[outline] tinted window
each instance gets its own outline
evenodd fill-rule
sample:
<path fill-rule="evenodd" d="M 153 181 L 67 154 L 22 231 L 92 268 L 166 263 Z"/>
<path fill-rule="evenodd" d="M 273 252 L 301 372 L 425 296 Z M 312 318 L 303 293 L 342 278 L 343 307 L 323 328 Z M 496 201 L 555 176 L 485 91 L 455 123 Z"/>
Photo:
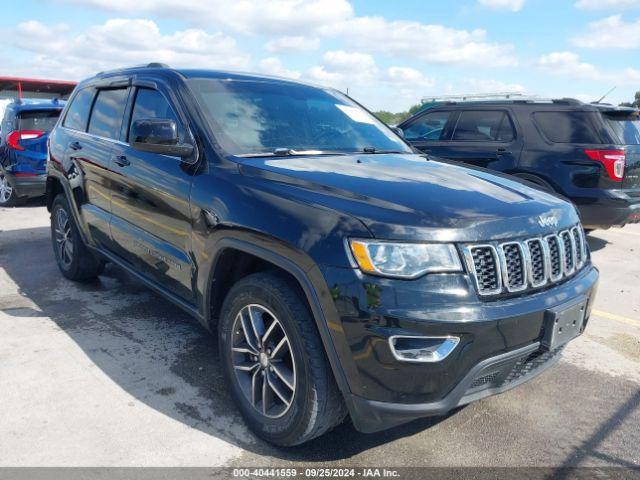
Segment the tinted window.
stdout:
<path fill-rule="evenodd" d="M 592 113 L 578 111 L 574 112 L 562 111 L 556 112 L 536 112 L 533 114 L 534 120 L 545 136 L 551 141 L 557 143 L 600 143 L 600 140 L 595 131 L 591 119 Z"/>
<path fill-rule="evenodd" d="M 115 139 L 119 139 L 123 116 L 127 100 L 127 89 L 99 90 L 91 115 L 88 132 L 95 135 L 107 138 Z"/>
<path fill-rule="evenodd" d="M 69 128 L 82 131 L 86 131 L 86 129 L 94 93 L 93 89 L 88 88 L 80 91 L 75 95 L 69 107 L 64 120 L 63 125 Z"/>
<path fill-rule="evenodd" d="M 404 130 L 405 138 L 410 141 L 417 141 L 442 140 L 445 126 L 452 112 L 448 111 L 438 111 L 425 114 L 409 127 Z"/>
<path fill-rule="evenodd" d="M 60 110 L 32 110 L 30 111 L 24 111 L 20 113 L 18 123 L 18 130 L 32 130 L 50 132 L 55 125 L 60 114 Z"/>
<path fill-rule="evenodd" d="M 137 93 L 131 119 L 131 125 L 136 120 L 157 118 L 162 119 L 170 119 L 175 121 L 179 132 L 181 131 L 181 125 L 175 113 L 167 101 L 161 93 L 155 90 L 149 89 L 139 89 Z"/>
<path fill-rule="evenodd" d="M 291 83 L 260 81 L 221 81 L 213 79 L 190 79 L 188 83 L 201 105 L 218 141 L 227 152 L 236 155 L 269 154 L 280 148 L 299 151 L 346 152 L 360 152 L 367 148 L 383 151 L 394 150 L 410 153 L 408 146 L 392 131 L 375 117 L 345 96 L 335 91 Z"/>
<path fill-rule="evenodd" d="M 637 115 L 635 116 L 614 116 L 604 115 L 606 123 L 611 127 L 620 143 L 628 145 L 640 145 L 640 120 Z"/>
<path fill-rule="evenodd" d="M 462 141 L 511 141 L 514 137 L 513 127 L 506 112 L 500 111 L 463 111 L 460 115 L 455 128 L 453 136 L 453 140 Z"/>

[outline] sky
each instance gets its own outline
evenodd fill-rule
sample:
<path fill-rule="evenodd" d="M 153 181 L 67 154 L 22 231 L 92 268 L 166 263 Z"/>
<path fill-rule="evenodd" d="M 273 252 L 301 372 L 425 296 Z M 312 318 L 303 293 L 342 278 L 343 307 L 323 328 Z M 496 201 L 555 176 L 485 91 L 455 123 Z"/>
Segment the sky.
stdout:
<path fill-rule="evenodd" d="M 299 79 L 344 90 L 371 110 L 404 111 L 424 97 L 478 93 L 517 92 L 544 97 L 571 97 L 593 102 L 613 87 L 617 87 L 605 100 L 614 103 L 631 100 L 640 87 L 640 0 L 464 0 L 460 1 L 400 0 L 178 0 L 22 0 L 17 8 L 15 0 L 0 0 L 0 75 L 23 76 L 52 79 L 80 80 L 103 70 L 158 61 L 174 67 L 192 67 L 257 72 Z"/>

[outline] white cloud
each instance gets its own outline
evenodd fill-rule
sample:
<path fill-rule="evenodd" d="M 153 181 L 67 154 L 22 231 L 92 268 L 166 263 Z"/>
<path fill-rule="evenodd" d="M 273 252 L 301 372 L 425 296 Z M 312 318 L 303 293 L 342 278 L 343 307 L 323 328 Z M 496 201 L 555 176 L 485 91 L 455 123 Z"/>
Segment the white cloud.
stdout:
<path fill-rule="evenodd" d="M 268 41 L 265 45 L 265 49 L 270 52 L 275 53 L 302 52 L 306 52 L 316 50 L 320 47 L 320 39 L 316 37 L 298 36 L 284 36 Z"/>
<path fill-rule="evenodd" d="M 244 68 L 249 64 L 249 56 L 239 51 L 233 38 L 221 33 L 211 34 L 199 29 L 188 29 L 163 35 L 154 21 L 143 19 L 110 19 L 103 24 L 91 26 L 79 33 L 64 25 L 51 27 L 35 21 L 20 23 L 14 31 L 6 32 L 5 39 L 12 47 L 29 51 L 34 54 L 18 68 L 35 74 L 78 79 L 101 70 L 156 61 L 165 62 L 175 67 Z"/>
<path fill-rule="evenodd" d="M 520 11 L 523 7 L 525 3 L 525 0 L 478 0 L 478 3 L 483 6 L 496 10 L 505 10 L 515 12 Z"/>
<path fill-rule="evenodd" d="M 640 7 L 640 0 L 579 0 L 574 4 L 576 8 L 588 10 L 592 10 L 613 9 L 618 10 L 626 8 Z"/>
<path fill-rule="evenodd" d="M 350 86 L 357 85 L 364 85 L 370 83 L 374 79 L 377 74 L 378 70 L 374 59 L 371 55 L 358 52 L 348 52 L 341 50 L 335 51 L 328 51 L 323 55 L 321 64 L 310 68 L 306 75 L 306 77 L 315 82 L 341 89 L 345 89 Z"/>
<path fill-rule="evenodd" d="M 625 22 L 620 15 L 614 15 L 609 17 L 593 22 L 588 25 L 588 32 L 582 35 L 578 35 L 572 39 L 572 43 L 579 47 L 586 48 L 609 48 L 632 49 L 640 47 L 640 17 L 631 22 Z"/>
<path fill-rule="evenodd" d="M 168 18 L 185 20 L 199 26 L 212 26 L 223 27 L 250 34 L 270 34 L 281 35 L 283 31 L 293 35 L 307 35 L 319 28 L 353 16 L 353 9 L 348 0 L 238 0 L 234 1 L 222 0 L 183 0 L 178 3 L 174 0 L 137 0 L 134 7 L 137 15 L 145 14 Z M 104 10 L 128 14 L 133 10 L 131 0 L 62 0 L 74 4 L 100 8 Z"/>
<path fill-rule="evenodd" d="M 434 78 L 426 76 L 421 72 L 413 68 L 393 66 L 386 69 L 382 80 L 402 88 L 421 88 L 433 87 L 436 83 Z"/>
<path fill-rule="evenodd" d="M 261 60 L 258 65 L 258 69 L 262 72 L 271 75 L 295 79 L 301 78 L 301 73 L 297 71 L 288 69 L 283 66 L 281 60 L 276 57 L 269 57 Z"/>
<path fill-rule="evenodd" d="M 428 63 L 473 65 L 514 66 L 517 62 L 513 54 L 513 45 L 488 42 L 486 32 L 480 29 L 472 30 L 461 30 L 433 24 L 427 24 L 411 21 L 389 21 L 381 17 L 356 17 L 321 30 L 324 34 L 343 38 L 347 44 L 355 50 L 371 53 L 379 53 L 394 57 L 418 59 Z"/>
<path fill-rule="evenodd" d="M 589 63 L 581 61 L 578 55 L 572 52 L 563 51 L 550 53 L 539 58 L 538 65 L 545 70 L 553 74 L 566 76 L 581 80 L 587 80 L 612 84 L 610 85 L 632 84 L 636 84 L 640 82 L 640 70 L 632 68 L 618 69 L 608 71 L 604 71 Z"/>
<path fill-rule="evenodd" d="M 311 38 L 308 49 L 314 46 L 314 39 L 318 36 L 336 36 L 346 40 L 348 48 L 370 53 L 378 53 L 420 59 L 426 62 L 443 63 L 485 64 L 490 61 L 493 66 L 510 66 L 516 64 L 512 45 L 487 41 L 485 30 L 463 30 L 411 21 L 389 21 L 380 17 L 356 17 L 352 6 L 348 0 L 238 0 L 231 2 L 224 0 L 184 0 L 177 6 L 175 0 L 137 0 L 135 6 L 136 14 L 146 14 L 181 19 L 203 28 L 212 26 L 245 34 L 282 35 L 283 31 L 292 38 Z M 131 10 L 131 2 L 127 0 L 60 0 L 84 6 L 95 7 L 128 14 Z M 271 40 L 266 46 L 268 51 L 275 53 L 285 50 L 287 46 L 302 47 L 303 43 L 289 40 Z M 524 0 L 488 0 L 494 2 L 520 3 Z"/>
<path fill-rule="evenodd" d="M 523 93 L 527 90 L 523 85 L 516 83 L 511 83 L 490 79 L 480 79 L 470 78 L 464 80 L 462 84 L 466 90 L 466 92 L 475 93 Z"/>

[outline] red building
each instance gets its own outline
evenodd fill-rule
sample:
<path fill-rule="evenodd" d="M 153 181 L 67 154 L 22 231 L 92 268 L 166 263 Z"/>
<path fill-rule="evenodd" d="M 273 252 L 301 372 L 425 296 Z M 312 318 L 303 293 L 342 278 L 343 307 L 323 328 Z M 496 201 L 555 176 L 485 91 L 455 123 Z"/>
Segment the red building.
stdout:
<path fill-rule="evenodd" d="M 77 84 L 77 82 L 56 80 L 22 78 L 18 77 L 4 77 L 0 76 L 0 99 L 27 98 L 56 98 L 67 99 Z"/>

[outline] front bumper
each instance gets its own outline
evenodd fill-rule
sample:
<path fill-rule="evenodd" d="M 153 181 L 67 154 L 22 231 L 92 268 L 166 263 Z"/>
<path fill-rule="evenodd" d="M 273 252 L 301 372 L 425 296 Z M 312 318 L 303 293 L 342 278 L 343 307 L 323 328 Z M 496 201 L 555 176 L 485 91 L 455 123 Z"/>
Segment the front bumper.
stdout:
<path fill-rule="evenodd" d="M 593 298 L 597 287 L 598 271 L 590 263 L 575 276 L 544 291 L 497 301 L 480 301 L 465 275 L 428 275 L 416 281 L 403 281 L 364 276 L 354 269 L 324 268 L 324 273 L 339 315 L 340 326 L 331 328 L 334 343 L 347 343 L 351 355 L 341 355 L 340 361 L 347 376 L 349 390 L 344 394 L 354 425 L 363 432 L 377 431 L 423 416 L 440 415 L 472 401 L 507 390 L 539 374 L 559 359 L 560 351 L 545 352 L 540 343 L 544 336 L 545 312 L 579 297 Z M 453 353 L 439 363 L 408 363 L 397 360 L 392 353 L 387 339 L 392 335 L 456 336 L 462 339 Z M 586 321 L 593 301 L 588 301 Z"/>
<path fill-rule="evenodd" d="M 406 404 L 374 401 L 353 395 L 347 396 L 346 400 L 355 425 L 358 430 L 365 433 L 371 433 L 389 428 L 422 417 L 442 415 L 456 408 L 477 400 L 509 390 L 537 376 L 559 361 L 561 355 L 562 347 L 551 352 L 542 350 L 538 341 L 530 345 L 481 361 L 460 381 L 452 391 L 440 400 L 421 404 Z"/>

